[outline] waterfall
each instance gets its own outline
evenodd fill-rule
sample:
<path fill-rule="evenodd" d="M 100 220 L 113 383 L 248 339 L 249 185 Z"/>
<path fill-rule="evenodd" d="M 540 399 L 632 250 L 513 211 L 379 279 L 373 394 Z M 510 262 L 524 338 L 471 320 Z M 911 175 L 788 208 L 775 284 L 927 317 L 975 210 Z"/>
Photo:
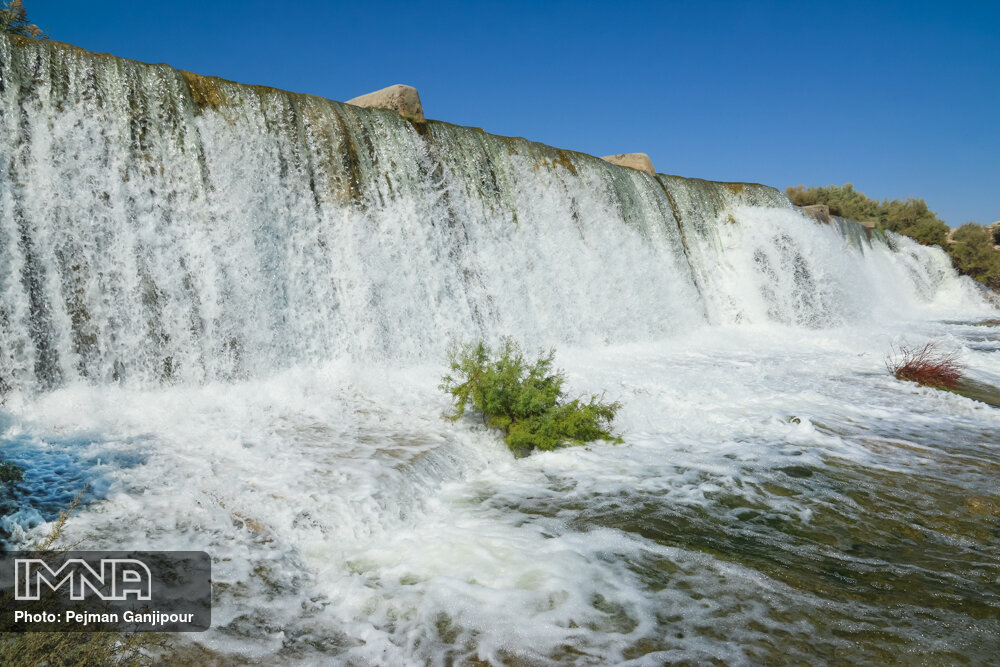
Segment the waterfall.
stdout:
<path fill-rule="evenodd" d="M 748 664 L 834 660 L 853 664 L 991 662 L 1000 632 L 1000 559 L 995 528 L 1000 412 L 964 396 L 897 381 L 884 367 L 892 348 L 932 341 L 958 356 L 987 399 L 1000 383 L 1000 329 L 970 279 L 957 276 L 944 252 L 837 217 L 825 224 L 804 216 L 775 188 L 642 173 L 578 153 L 436 121 L 412 123 L 396 114 L 94 54 L 67 45 L 0 36 L 0 454 L 25 472 L 15 492 L 0 497 L 0 546 L 37 544 L 68 504 L 76 507 L 61 540 L 93 549 L 203 550 L 213 558 L 213 629 L 179 636 L 166 661 L 192 663 L 438 665 L 461 664 Z M 437 390 L 449 342 L 508 335 L 532 349 L 556 345 L 570 395 L 601 393 L 623 405 L 613 426 L 624 442 L 570 447 L 517 459 L 476 416 L 446 421 L 449 397 Z"/>
<path fill-rule="evenodd" d="M 45 389 L 71 382 L 153 384 L 253 377 L 304 363 L 342 357 L 361 360 L 418 359 L 439 355 L 450 340 L 507 334 L 542 344 L 623 342 L 659 338 L 704 325 L 770 321 L 806 326 L 833 325 L 905 302 L 931 302 L 958 282 L 933 251 L 902 242 L 903 252 L 847 234 L 845 225 L 823 228 L 798 216 L 780 192 L 762 185 L 721 183 L 661 175 L 655 178 L 575 152 L 434 121 L 416 126 L 392 113 L 90 53 L 64 44 L 0 37 L 0 388 Z M 872 304 L 857 299 L 863 280 L 892 280 Z"/>

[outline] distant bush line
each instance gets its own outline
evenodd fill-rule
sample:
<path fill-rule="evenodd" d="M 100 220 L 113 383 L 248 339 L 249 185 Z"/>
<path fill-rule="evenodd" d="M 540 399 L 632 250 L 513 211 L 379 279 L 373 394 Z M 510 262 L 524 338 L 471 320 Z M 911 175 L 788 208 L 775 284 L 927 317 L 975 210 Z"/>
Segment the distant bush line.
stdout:
<path fill-rule="evenodd" d="M 793 204 L 800 206 L 823 204 L 829 207 L 831 214 L 863 222 L 875 222 L 879 228 L 907 236 L 925 245 L 938 245 L 946 251 L 958 271 L 1000 292 L 1000 251 L 994 250 L 994 245 L 1000 245 L 1000 227 L 989 228 L 971 221 L 953 230 L 931 210 L 923 199 L 911 198 L 904 200 L 875 200 L 854 189 L 851 183 L 842 186 L 806 187 L 800 185 L 787 188 L 786 193 Z"/>

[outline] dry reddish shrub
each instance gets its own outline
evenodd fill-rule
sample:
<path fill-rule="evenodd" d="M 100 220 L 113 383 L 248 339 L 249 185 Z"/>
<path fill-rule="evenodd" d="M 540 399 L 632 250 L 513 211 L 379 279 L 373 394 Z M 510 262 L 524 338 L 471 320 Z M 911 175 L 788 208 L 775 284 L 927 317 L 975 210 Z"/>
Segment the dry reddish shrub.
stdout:
<path fill-rule="evenodd" d="M 915 382 L 924 386 L 946 389 L 954 389 L 958 386 L 964 367 L 958 360 L 958 352 L 942 352 L 935 342 L 929 342 L 922 346 L 903 346 L 897 351 L 893 348 L 893 353 L 885 358 L 886 367 L 897 379 Z"/>

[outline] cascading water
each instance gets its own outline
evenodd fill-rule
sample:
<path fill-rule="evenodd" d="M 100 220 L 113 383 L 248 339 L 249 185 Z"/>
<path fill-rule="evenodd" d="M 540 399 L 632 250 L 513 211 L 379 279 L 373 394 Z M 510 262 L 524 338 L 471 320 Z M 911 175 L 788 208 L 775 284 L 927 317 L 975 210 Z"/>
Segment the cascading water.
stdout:
<path fill-rule="evenodd" d="M 703 318 L 666 193 L 655 181 L 578 154 L 431 122 L 423 134 L 394 114 L 266 89 L 252 88 L 60 48 L 6 45 L 3 109 L 6 148 L 3 245 L 6 261 L 3 336 L 9 340 L 0 373 L 13 387 L 52 386 L 83 377 L 98 383 L 134 378 L 148 382 L 255 376 L 298 363 L 345 356 L 358 359 L 413 358 L 439 353 L 443 340 L 501 330 L 520 336 L 568 341 L 626 339 L 689 327 Z"/>
<path fill-rule="evenodd" d="M 414 125 L 393 113 L 218 80 L 46 43 L 0 36 L 0 378 L 3 455 L 27 468 L 26 491 L 0 524 L 12 542 L 27 541 L 88 481 L 87 505 L 67 528 L 94 547 L 204 549 L 215 559 L 215 629 L 178 649 L 198 662 L 206 651 L 288 663 L 417 664 L 482 661 L 502 664 L 810 661 L 876 662 L 915 650 L 941 660 L 988 657 L 1000 630 L 1000 553 L 996 546 L 996 410 L 961 397 L 902 385 L 883 373 L 882 356 L 894 342 L 943 337 L 983 383 L 1000 381 L 997 330 L 967 324 L 995 313 L 940 252 L 897 237 L 872 239 L 850 220 L 823 226 L 803 217 L 774 188 L 642 174 L 585 155 L 439 122 Z M 447 401 L 435 388 L 450 341 L 510 335 L 533 347 L 557 345 L 573 389 L 623 401 L 621 446 L 595 445 L 514 460 L 491 434 L 466 421 L 453 426 L 439 417 Z"/>

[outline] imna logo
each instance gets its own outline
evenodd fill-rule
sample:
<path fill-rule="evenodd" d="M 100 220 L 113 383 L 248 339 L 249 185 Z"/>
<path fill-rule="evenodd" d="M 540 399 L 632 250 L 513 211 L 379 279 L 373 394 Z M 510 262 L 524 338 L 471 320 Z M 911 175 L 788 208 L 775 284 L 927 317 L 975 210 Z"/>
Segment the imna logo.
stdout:
<path fill-rule="evenodd" d="M 151 600 L 151 573 L 146 564 L 135 558 L 102 558 L 93 567 L 86 560 L 79 558 L 66 559 L 58 568 L 52 569 L 44 560 L 36 558 L 19 558 L 14 560 L 15 568 L 15 600 L 40 600 L 43 585 L 52 591 L 68 588 L 70 600 L 82 600 L 91 595 L 106 601 L 123 601 L 129 599 Z"/>
<path fill-rule="evenodd" d="M 9 632 L 88 632 L 111 631 L 146 632 L 201 632 L 211 627 L 211 559 L 207 553 L 195 551 L 134 551 L 28 551 L 10 552 L 0 555 L 0 635 Z"/>

